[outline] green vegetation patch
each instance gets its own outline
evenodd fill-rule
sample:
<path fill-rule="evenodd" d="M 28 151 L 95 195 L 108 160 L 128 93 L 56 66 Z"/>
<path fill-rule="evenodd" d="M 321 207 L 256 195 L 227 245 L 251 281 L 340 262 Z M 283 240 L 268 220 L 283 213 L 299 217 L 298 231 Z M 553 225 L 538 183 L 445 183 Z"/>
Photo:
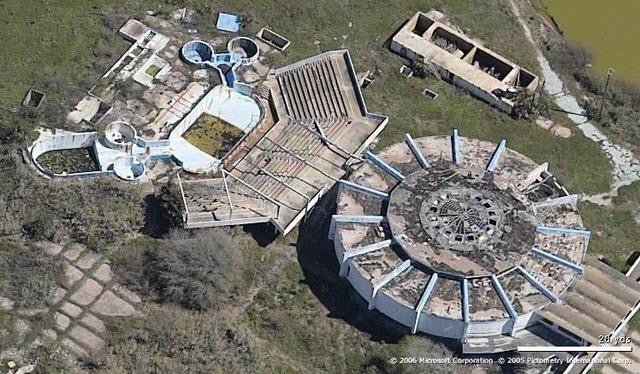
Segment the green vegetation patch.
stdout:
<path fill-rule="evenodd" d="M 63 276 L 63 262 L 59 257 L 48 257 L 40 247 L 5 240 L 0 243 L 0 281 L 0 295 L 7 297 L 15 302 L 17 308 L 35 308 L 44 307 L 52 295 L 56 286 L 61 283 Z"/>
<path fill-rule="evenodd" d="M 389 124 L 382 133 L 377 148 L 381 149 L 401 141 L 403 133 L 408 132 L 415 138 L 423 136 L 449 134 L 453 128 L 458 128 L 462 136 L 486 140 L 496 143 L 506 137 L 508 147 L 521 153 L 539 163 L 549 162 L 550 169 L 571 192 L 594 193 L 608 191 L 611 180 L 611 165 L 596 143 L 585 137 L 578 128 L 573 128 L 573 137 L 566 139 L 560 138 L 524 119 L 516 120 L 467 94 L 462 90 L 434 77 L 405 79 L 391 73 L 377 79 L 373 85 L 379 84 L 385 89 L 381 90 L 372 87 L 364 92 L 369 102 L 382 113 L 391 114 Z M 440 94 L 436 100 L 421 100 L 423 87 L 427 87 Z M 566 117 L 554 116 L 554 121 L 559 125 L 570 126 Z M 415 97 L 418 103 L 409 105 L 406 101 L 407 97 Z"/>
<path fill-rule="evenodd" d="M 244 135 L 243 131 L 217 117 L 207 114 L 202 114 L 184 135 L 186 140 L 201 150 L 219 159 L 223 157 Z"/>
<path fill-rule="evenodd" d="M 160 70 L 160 68 L 155 65 L 151 64 L 146 70 L 145 73 L 152 77 L 155 77 L 158 73 Z"/>
<path fill-rule="evenodd" d="M 625 273 L 632 264 L 630 260 L 635 251 L 639 250 L 638 243 L 640 243 L 640 182 L 635 182 L 634 184 L 620 188 L 618 196 L 614 198 L 612 206 L 601 206 L 586 202 L 580 203 L 580 211 L 586 226 L 592 233 L 589 248 L 590 253 L 603 256 L 610 265 Z"/>
<path fill-rule="evenodd" d="M 39 156 L 37 160 L 43 167 L 52 172 L 57 174 L 68 173 L 66 174 L 73 173 L 95 171 L 98 169 L 93 149 L 89 147 L 80 148 L 50 151 Z"/>
<path fill-rule="evenodd" d="M 3 218 L 0 222 L 0 236 L 17 235 L 24 235 L 29 239 L 40 240 L 44 239 L 53 241 L 71 239 L 86 244 L 95 250 L 101 250 L 110 245 L 116 245 L 132 233 L 140 230 L 143 224 L 144 208 L 140 186 L 124 184 L 120 181 L 109 178 L 104 178 L 76 181 L 50 181 L 46 180 L 27 167 L 16 157 L 9 155 L 0 155 L 0 196 L 0 210 Z"/>
<path fill-rule="evenodd" d="M 244 254 L 237 242 L 227 230 L 217 229 L 213 230 L 200 230 L 193 233 L 177 230 L 160 240 L 141 237 L 127 242 L 127 251 L 120 251 L 110 254 L 114 267 L 120 279 L 132 289 L 156 301 L 176 304 L 189 309 L 200 310 L 219 309 L 232 298 L 241 293 L 246 284 Z"/>
<path fill-rule="evenodd" d="M 144 318 L 114 319 L 109 327 L 110 335 L 108 345 L 97 360 L 100 364 L 97 373 L 146 373 L 155 372 L 178 373 L 234 373 L 265 372 L 259 370 L 262 362 L 254 340 L 243 328 L 235 326 L 233 322 L 236 316 L 213 313 L 189 312 L 172 305 L 148 304 L 143 311 Z"/>
<path fill-rule="evenodd" d="M 148 271 L 151 283 L 157 292 L 161 300 L 176 303 L 190 309 L 205 310 L 213 308 L 218 309 L 236 289 L 242 287 L 242 275 L 243 262 L 242 253 L 238 251 L 231 237 L 222 230 L 211 230 L 199 233 L 197 237 L 190 237 L 186 234 L 163 241 L 157 250 L 148 253 L 149 258 Z"/>

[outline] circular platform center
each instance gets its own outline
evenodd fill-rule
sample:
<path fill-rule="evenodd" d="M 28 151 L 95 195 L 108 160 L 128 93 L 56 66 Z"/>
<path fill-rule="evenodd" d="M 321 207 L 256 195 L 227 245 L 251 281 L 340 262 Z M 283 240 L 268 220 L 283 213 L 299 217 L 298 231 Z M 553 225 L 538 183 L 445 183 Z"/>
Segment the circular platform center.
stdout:
<path fill-rule="evenodd" d="M 471 277 L 498 274 L 521 264 L 533 245 L 535 230 L 529 208 L 522 203 L 508 190 L 501 190 L 493 183 L 492 176 L 481 170 L 459 169 L 441 165 L 411 174 L 392 191 L 387 214 L 391 231 L 396 241 L 406 252 L 409 257 L 436 271 L 459 277 Z"/>

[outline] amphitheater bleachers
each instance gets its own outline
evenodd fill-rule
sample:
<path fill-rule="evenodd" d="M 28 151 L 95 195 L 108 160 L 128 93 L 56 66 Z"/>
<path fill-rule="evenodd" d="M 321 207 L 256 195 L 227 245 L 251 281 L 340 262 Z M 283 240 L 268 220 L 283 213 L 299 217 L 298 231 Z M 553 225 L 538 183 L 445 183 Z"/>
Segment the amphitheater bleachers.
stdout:
<path fill-rule="evenodd" d="M 281 132 L 272 139 L 269 134 L 259 141 L 254 148 L 254 152 L 249 152 L 234 168 L 232 173 L 264 194 L 277 201 L 288 201 L 289 207 L 296 209 L 302 208 L 308 200 L 318 192 L 321 186 L 315 186 L 311 189 L 307 183 L 303 189 L 307 192 L 303 198 L 299 189 L 292 191 L 291 185 L 305 168 L 305 162 L 290 153 L 293 153 L 299 157 L 311 162 L 326 148 L 313 124 L 313 120 L 291 120 L 292 125 L 288 127 L 286 132 Z M 348 129 L 349 119 L 344 117 L 317 120 L 327 137 L 340 136 Z M 341 156 L 338 165 L 332 164 L 336 167 L 340 167 L 347 160 Z M 276 144 L 286 148 L 289 152 L 279 148 Z M 326 170 L 328 174 L 332 170 Z"/>
<path fill-rule="evenodd" d="M 276 78 L 286 106 L 287 115 L 297 119 L 324 119 L 334 117 L 345 117 L 349 115 L 345 101 L 338 82 L 337 69 L 333 58 L 324 58 L 319 61 L 296 67 L 278 74 Z"/>

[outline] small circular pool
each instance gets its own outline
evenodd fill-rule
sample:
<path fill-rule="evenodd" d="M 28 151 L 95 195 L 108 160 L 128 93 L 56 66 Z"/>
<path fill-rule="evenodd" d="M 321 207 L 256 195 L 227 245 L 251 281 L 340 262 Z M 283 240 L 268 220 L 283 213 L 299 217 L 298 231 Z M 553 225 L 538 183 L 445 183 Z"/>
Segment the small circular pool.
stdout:
<path fill-rule="evenodd" d="M 131 146 L 135 141 L 137 135 L 135 129 L 129 124 L 123 121 L 115 121 L 106 126 L 104 133 L 104 138 L 112 148 L 117 149 L 125 149 Z"/>
<path fill-rule="evenodd" d="M 253 63 L 258 60 L 259 54 L 259 47 L 253 40 L 246 37 L 237 37 L 230 40 L 227 45 L 228 52 L 234 55 L 234 59 L 244 65 Z"/>
<path fill-rule="evenodd" d="M 146 168 L 143 162 L 137 160 L 132 156 L 127 156 L 119 158 L 114 162 L 113 169 L 116 175 L 121 178 L 125 180 L 136 180 L 140 178 L 144 173 Z"/>
<path fill-rule="evenodd" d="M 195 40 L 187 43 L 182 47 L 182 55 L 185 60 L 189 63 L 194 64 L 202 64 L 207 62 L 211 60 L 214 55 L 214 51 L 212 47 L 207 43 L 203 41 L 199 40 Z"/>

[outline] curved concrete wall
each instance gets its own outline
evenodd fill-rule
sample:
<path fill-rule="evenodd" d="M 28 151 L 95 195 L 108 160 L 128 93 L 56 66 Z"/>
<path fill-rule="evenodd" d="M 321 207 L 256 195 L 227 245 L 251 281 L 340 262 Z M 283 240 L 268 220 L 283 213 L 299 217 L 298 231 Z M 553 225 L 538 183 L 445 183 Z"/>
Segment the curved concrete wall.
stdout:
<path fill-rule="evenodd" d="M 394 316 L 393 319 L 408 327 L 412 328 L 414 324 L 416 315 L 416 311 L 412 308 L 400 303 L 384 292 L 379 291 L 375 300 L 375 308 L 387 316 Z"/>
<path fill-rule="evenodd" d="M 189 63 L 196 65 L 202 65 L 206 63 L 212 59 L 214 55 L 214 50 L 211 45 L 203 41 L 199 40 L 194 40 L 186 43 L 181 49 L 181 53 L 183 58 Z"/>
<path fill-rule="evenodd" d="M 535 323 L 532 312 L 518 316 L 515 322 L 511 319 L 504 319 L 492 321 L 472 322 L 467 323 L 462 320 L 453 319 L 441 317 L 426 313 L 428 302 L 420 316 L 418 327 L 418 331 L 446 338 L 461 339 L 465 336 L 476 337 L 487 337 L 510 334 L 512 330 L 519 331 Z M 399 302 L 391 296 L 381 290 L 376 294 L 374 305 L 376 309 L 390 318 L 410 328 L 414 326 L 416 315 L 415 309 Z M 372 283 L 367 279 L 351 264 L 351 260 L 347 260 L 348 271 L 345 276 L 351 285 L 366 302 L 370 302 L 373 289 Z M 333 239 L 335 252 L 340 263 L 345 251 L 340 238 L 340 229 L 336 228 Z"/>
<path fill-rule="evenodd" d="M 423 312 L 420 317 L 418 327 L 418 331 L 424 332 L 429 334 L 447 338 L 458 339 L 462 339 L 464 335 L 465 329 L 467 324 L 461 320 L 454 320 L 427 314 Z"/>
<path fill-rule="evenodd" d="M 252 39 L 245 37 L 237 37 L 232 39 L 228 42 L 227 47 L 228 52 L 233 54 L 236 46 L 243 49 L 246 55 L 244 58 L 240 58 L 236 61 L 243 65 L 248 65 L 253 63 L 257 61 L 259 57 L 259 48 L 257 44 Z"/>
<path fill-rule="evenodd" d="M 215 172 L 220 164 L 220 160 L 200 150 L 186 141 L 183 136 L 202 114 L 209 114 L 217 117 L 241 130 L 246 134 L 263 120 L 264 114 L 264 108 L 254 99 L 240 94 L 224 86 L 216 86 L 209 91 L 177 125 L 170 133 L 169 138 L 174 157 L 180 162 L 185 170 L 194 173 Z"/>

